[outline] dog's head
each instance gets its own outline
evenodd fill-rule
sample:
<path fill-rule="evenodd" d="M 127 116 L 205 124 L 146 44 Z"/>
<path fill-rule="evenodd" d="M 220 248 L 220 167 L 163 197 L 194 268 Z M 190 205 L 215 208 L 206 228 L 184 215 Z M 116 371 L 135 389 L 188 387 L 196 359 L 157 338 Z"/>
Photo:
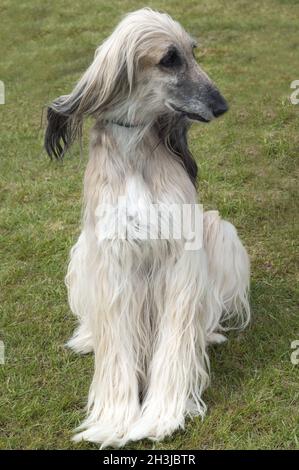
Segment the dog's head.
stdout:
<path fill-rule="evenodd" d="M 151 119 L 155 120 L 157 116 L 167 114 L 174 114 L 183 116 L 190 120 L 208 122 L 229 110 L 227 104 L 215 85 L 195 60 L 194 50 L 196 46 L 196 42 L 182 27 L 167 14 L 163 14 L 147 9 L 143 9 L 132 14 L 128 15 L 120 26 L 120 34 L 122 29 L 131 29 L 128 44 L 124 43 L 125 50 L 134 50 L 129 62 L 134 62 L 135 78 L 133 82 L 133 90 L 138 98 L 135 111 L 137 121 L 145 122 Z"/>
<path fill-rule="evenodd" d="M 174 122 L 178 120 L 208 122 L 226 112 L 228 108 L 226 102 L 214 84 L 197 63 L 194 56 L 195 43 L 180 25 L 167 15 L 145 8 L 129 14 L 124 18 L 111 35 L 97 50 L 94 60 L 70 95 L 63 96 L 54 101 L 48 108 L 48 127 L 46 133 L 45 146 L 48 153 L 58 158 L 62 156 L 71 144 L 80 130 L 84 116 L 92 115 L 99 121 L 116 121 L 132 125 L 146 126 L 159 122 Z"/>

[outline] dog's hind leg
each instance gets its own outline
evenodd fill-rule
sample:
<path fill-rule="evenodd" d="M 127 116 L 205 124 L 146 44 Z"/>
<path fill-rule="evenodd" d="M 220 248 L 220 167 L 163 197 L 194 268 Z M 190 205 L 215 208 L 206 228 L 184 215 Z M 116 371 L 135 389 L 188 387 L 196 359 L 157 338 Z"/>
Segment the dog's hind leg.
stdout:
<path fill-rule="evenodd" d="M 93 341 L 91 332 L 87 322 L 81 322 L 75 330 L 72 337 L 67 341 L 66 346 L 73 350 L 75 352 L 79 354 L 87 354 L 93 352 Z"/>
<path fill-rule="evenodd" d="M 65 344 L 77 353 L 85 354 L 93 351 L 93 346 L 92 331 L 90 323 L 89 312 L 91 307 L 90 304 L 89 279 L 88 274 L 88 265 L 89 261 L 88 256 L 88 252 L 86 244 L 86 236 L 84 232 L 82 232 L 77 242 L 73 247 L 70 254 L 70 260 L 67 273 L 65 280 L 68 292 L 69 305 L 72 311 L 79 321 L 79 324 L 70 340 Z"/>
<path fill-rule="evenodd" d="M 208 259 L 208 267 L 210 282 L 210 288 L 207 293 L 207 301 L 205 310 L 206 314 L 206 330 L 208 342 L 218 343 L 223 341 L 224 337 L 220 332 L 230 328 L 243 328 L 248 324 L 250 317 L 250 311 L 248 299 L 250 269 L 248 255 L 238 236 L 236 229 L 232 224 L 220 218 L 218 211 L 208 211 L 204 213 L 203 226 L 203 238 L 204 246 Z"/>

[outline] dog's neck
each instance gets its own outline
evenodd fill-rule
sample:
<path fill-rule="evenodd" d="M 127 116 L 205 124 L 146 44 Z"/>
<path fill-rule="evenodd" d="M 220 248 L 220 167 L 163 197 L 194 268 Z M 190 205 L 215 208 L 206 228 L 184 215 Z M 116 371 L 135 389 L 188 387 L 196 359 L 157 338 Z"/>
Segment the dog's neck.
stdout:
<path fill-rule="evenodd" d="M 147 160 L 153 161 L 153 153 L 157 150 L 161 149 L 161 146 L 165 148 L 167 153 L 172 158 L 180 161 L 192 181 L 193 185 L 196 185 L 197 165 L 188 148 L 186 133 L 190 125 L 183 119 L 170 120 L 168 116 L 164 116 L 153 122 L 149 122 L 143 124 L 124 119 L 116 119 L 110 115 L 105 121 L 99 121 L 95 127 L 101 134 L 101 130 L 108 133 L 119 149 L 124 159 L 133 171 L 137 169 L 142 172 L 144 165 L 148 166 Z"/>
<path fill-rule="evenodd" d="M 145 146 L 150 146 L 154 140 L 158 140 L 158 136 L 154 137 L 155 133 L 153 124 L 149 122 L 148 124 L 128 121 L 124 119 L 119 120 L 117 119 L 107 119 L 98 124 L 105 133 L 109 134 L 122 152 L 124 158 L 128 158 L 133 164 L 136 160 L 135 155 Z"/>

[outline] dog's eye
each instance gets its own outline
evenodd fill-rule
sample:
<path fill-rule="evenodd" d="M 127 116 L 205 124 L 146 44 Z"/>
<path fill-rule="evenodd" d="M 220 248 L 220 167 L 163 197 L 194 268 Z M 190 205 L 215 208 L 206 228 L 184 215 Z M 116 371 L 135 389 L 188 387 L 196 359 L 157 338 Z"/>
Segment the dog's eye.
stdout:
<path fill-rule="evenodd" d="M 160 60 L 159 65 L 169 68 L 173 67 L 180 66 L 182 62 L 178 52 L 176 49 L 170 49 L 164 57 Z"/>

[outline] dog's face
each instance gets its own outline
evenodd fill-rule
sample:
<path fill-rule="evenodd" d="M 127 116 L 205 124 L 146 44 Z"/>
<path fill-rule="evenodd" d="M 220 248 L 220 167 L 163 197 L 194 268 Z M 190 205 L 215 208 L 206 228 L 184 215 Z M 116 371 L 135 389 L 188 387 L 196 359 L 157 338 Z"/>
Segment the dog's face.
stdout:
<path fill-rule="evenodd" d="M 153 107 L 158 112 L 175 114 L 184 116 L 190 120 L 195 121 L 208 122 L 226 112 L 228 108 L 226 101 L 208 76 L 197 63 L 195 58 L 194 51 L 196 44 L 184 31 L 184 36 L 180 38 L 180 42 L 171 42 L 154 50 L 150 51 L 148 56 L 141 62 L 140 69 L 140 82 L 151 98 Z"/>

